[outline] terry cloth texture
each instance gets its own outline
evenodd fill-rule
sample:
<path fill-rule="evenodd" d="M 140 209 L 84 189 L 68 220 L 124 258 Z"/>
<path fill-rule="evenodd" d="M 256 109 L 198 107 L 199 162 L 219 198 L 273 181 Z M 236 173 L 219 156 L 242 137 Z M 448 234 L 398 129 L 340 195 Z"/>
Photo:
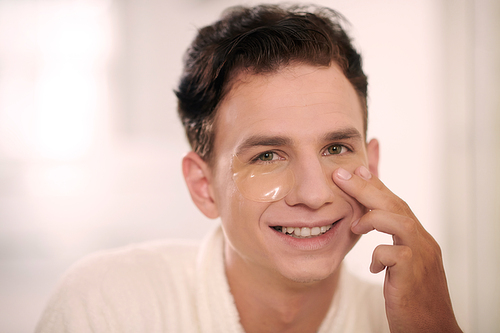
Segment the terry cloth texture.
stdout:
<path fill-rule="evenodd" d="M 205 333 L 244 332 L 239 320 L 239 316 L 225 275 L 223 254 L 224 236 L 219 226 L 198 245 L 192 242 L 173 241 L 150 242 L 92 255 L 75 264 L 65 275 L 48 304 L 36 328 L 36 333 L 55 332 L 81 333 L 94 332 L 149 332 L 201 332 Z M 318 333 L 335 332 L 389 332 L 381 287 L 369 284 L 358 279 L 342 268 L 338 289 L 328 313 Z"/>

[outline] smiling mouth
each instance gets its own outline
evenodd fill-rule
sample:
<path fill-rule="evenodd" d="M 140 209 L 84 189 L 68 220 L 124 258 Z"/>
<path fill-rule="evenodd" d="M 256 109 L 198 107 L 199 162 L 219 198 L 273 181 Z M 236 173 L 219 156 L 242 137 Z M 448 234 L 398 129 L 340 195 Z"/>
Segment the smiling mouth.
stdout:
<path fill-rule="evenodd" d="M 332 224 L 327 225 L 319 227 L 315 227 L 311 228 L 307 227 L 290 227 L 276 226 L 270 227 L 275 230 L 284 234 L 296 238 L 310 238 L 320 236 L 330 230 L 338 221 L 337 221 Z"/>

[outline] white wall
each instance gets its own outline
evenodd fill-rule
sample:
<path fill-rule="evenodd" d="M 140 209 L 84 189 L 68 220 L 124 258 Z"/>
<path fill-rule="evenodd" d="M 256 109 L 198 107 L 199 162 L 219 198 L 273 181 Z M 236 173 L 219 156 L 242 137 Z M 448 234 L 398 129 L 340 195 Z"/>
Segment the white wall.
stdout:
<path fill-rule="evenodd" d="M 191 202 L 181 176 L 180 159 L 188 149 L 175 109 L 174 89 L 181 71 L 182 54 L 200 26 L 213 22 L 223 9 L 239 1 L 92 0 L 82 1 L 25 1 L 5 0 L 0 3 L 0 46 L 0 71 L 0 314 L 0 332 L 23 332 L 31 330 L 59 276 L 72 262 L 92 251 L 150 239 L 169 237 L 199 238 L 215 223 L 202 216 Z M 493 174 L 498 162 L 498 100 L 490 87 L 498 87 L 498 34 L 489 34 L 500 17 L 497 5 L 487 1 L 449 1 L 340 0 L 317 2 L 339 10 L 352 22 L 352 33 L 364 56 L 369 82 L 370 135 L 381 140 L 381 179 L 396 193 L 408 202 L 423 224 L 442 245 L 459 322 L 468 331 L 486 332 L 500 329 L 494 311 L 498 305 L 498 288 L 481 289 L 482 277 L 470 271 L 487 270 L 491 285 L 498 279 L 498 266 L 487 264 L 498 258 L 498 229 L 492 221 L 498 221 L 499 214 L 491 209 L 499 197 L 498 190 L 485 185 L 489 179 L 499 185 L 499 178 L 466 178 L 471 171 Z M 391 242 L 387 235 L 370 234 L 364 237 L 348 257 L 348 264 L 359 276 L 381 282 L 384 274 L 373 276 L 368 270 L 372 249 L 381 242 Z M 465 154 L 472 149 L 481 162 L 472 167 L 473 157 Z M 466 227 L 480 221 L 472 239 Z M 496 42 L 495 58 L 485 46 Z M 472 32 L 480 28 L 485 37 L 479 40 Z M 482 85 L 477 88 L 467 79 L 472 76 Z M 496 69 L 482 68 L 485 63 L 496 63 Z M 476 120 L 474 130 L 466 121 L 472 117 Z M 471 6 L 476 8 L 476 19 L 469 16 Z M 476 119 L 477 109 L 488 110 Z M 484 308 L 482 315 L 474 310 L 475 306 Z M 466 140 L 475 135 L 474 145 Z M 476 61 L 476 70 L 468 66 Z"/>

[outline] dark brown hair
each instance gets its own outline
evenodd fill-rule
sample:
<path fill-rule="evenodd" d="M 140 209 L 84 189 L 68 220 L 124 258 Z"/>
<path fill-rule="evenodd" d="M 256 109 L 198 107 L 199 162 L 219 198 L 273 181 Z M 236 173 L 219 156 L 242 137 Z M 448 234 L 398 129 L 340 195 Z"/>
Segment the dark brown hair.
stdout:
<path fill-rule="evenodd" d="M 360 55 L 354 48 L 349 37 L 342 26 L 346 21 L 340 14 L 330 9 L 313 6 L 282 5 L 261 5 L 254 7 L 232 7 L 225 11 L 220 20 L 199 30 L 198 34 L 187 51 L 184 60 L 184 70 L 176 93 L 178 100 L 178 111 L 192 149 L 206 161 L 210 162 L 212 158 L 215 133 L 215 119 L 216 109 L 230 88 L 232 78 L 241 70 L 247 70 L 254 74 L 275 72 L 284 66 L 294 63 L 302 63 L 320 66 L 329 66 L 333 61 L 337 63 L 358 94 L 363 107 L 365 136 L 367 125 L 367 78 L 362 69 L 362 60 Z"/>

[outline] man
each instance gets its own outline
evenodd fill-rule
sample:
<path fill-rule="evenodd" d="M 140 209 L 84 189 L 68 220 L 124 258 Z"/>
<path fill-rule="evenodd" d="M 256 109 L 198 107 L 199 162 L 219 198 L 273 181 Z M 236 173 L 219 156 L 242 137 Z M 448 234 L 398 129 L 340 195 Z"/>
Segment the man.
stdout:
<path fill-rule="evenodd" d="M 193 201 L 206 216 L 221 219 L 221 226 L 205 239 L 202 247 L 172 242 L 139 245 L 91 257 L 83 261 L 70 271 L 53 298 L 38 327 L 38 331 L 189 332 L 387 332 L 460 332 L 450 302 L 439 246 L 423 228 L 404 201 L 389 191 L 378 178 L 378 141 L 366 141 L 367 117 L 367 80 L 362 70 L 361 60 L 341 26 L 340 15 L 327 9 L 303 7 L 259 6 L 251 8 L 234 8 L 226 12 L 220 21 L 200 30 L 186 56 L 184 72 L 178 91 L 179 112 L 193 150 L 184 157 L 182 164 L 184 176 Z M 342 267 L 342 261 L 361 235 L 374 229 L 393 235 L 394 244 L 376 247 L 370 269 L 374 273 L 387 270 L 383 291 L 356 279 Z"/>

